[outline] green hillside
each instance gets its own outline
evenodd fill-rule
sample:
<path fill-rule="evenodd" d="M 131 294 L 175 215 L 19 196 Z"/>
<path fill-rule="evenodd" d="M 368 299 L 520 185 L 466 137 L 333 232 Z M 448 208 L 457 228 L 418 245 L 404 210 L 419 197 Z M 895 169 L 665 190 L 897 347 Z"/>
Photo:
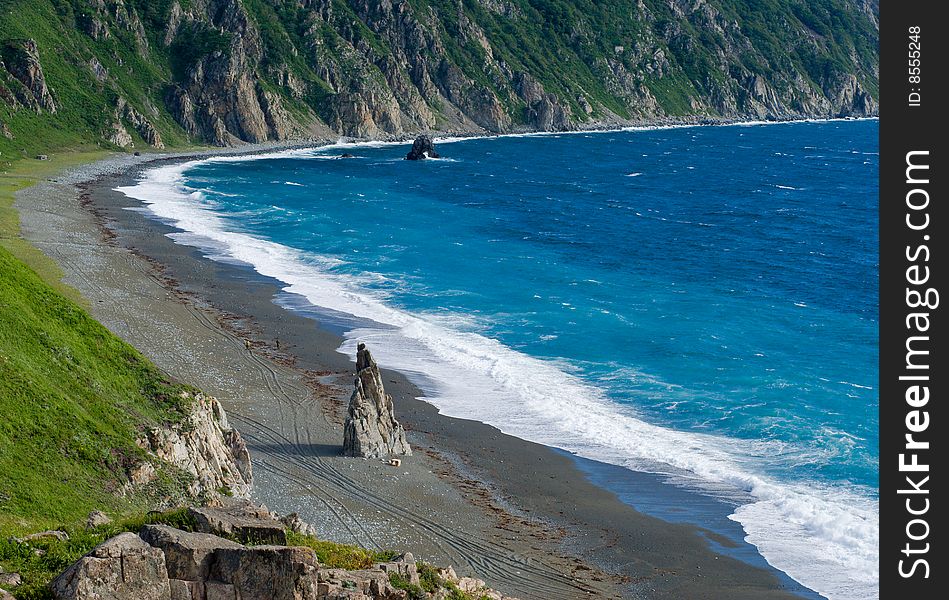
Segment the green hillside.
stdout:
<path fill-rule="evenodd" d="M 62 296 L 0 246 L 0 457 L 0 529 L 3 533 L 81 521 L 93 509 L 131 510 L 136 505 L 116 495 L 127 479 L 126 470 L 146 455 L 134 442 L 145 426 L 181 418 L 179 387 L 171 384 L 140 354 L 105 329 L 76 304 Z"/>
<path fill-rule="evenodd" d="M 400 0 L 393 2 L 322 0 L 3 0 L 0 15 L 0 49 L 6 70 L 0 68 L 1 157 L 30 156 L 82 142 L 125 148 L 198 143 L 225 144 L 340 134 L 379 137 L 432 129 L 503 132 L 527 129 L 563 129 L 674 118 L 784 118 L 875 114 L 878 91 L 878 3 L 874 0 L 711 0 L 704 2 L 645 0 L 638 2 L 571 0 Z M 56 112 L 32 105 L 40 84 L 15 72 L 24 40 L 36 41 L 37 61 Z"/>

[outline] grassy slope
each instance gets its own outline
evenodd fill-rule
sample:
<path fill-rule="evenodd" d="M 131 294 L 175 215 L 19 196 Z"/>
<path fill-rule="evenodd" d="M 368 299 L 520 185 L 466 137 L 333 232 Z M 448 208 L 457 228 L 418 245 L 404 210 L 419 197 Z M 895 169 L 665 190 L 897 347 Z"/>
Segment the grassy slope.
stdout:
<path fill-rule="evenodd" d="M 0 137 L 0 161 L 4 162 L 48 153 L 60 149 L 86 146 L 115 149 L 102 139 L 113 119 L 116 99 L 121 96 L 150 119 L 160 131 L 166 144 L 178 146 L 188 143 L 186 135 L 167 112 L 160 100 L 166 83 L 170 78 L 170 68 L 165 52 L 140 49 L 129 31 L 115 26 L 109 39 L 96 41 L 78 29 L 77 20 L 82 19 L 82 7 L 88 3 L 66 0 L 0 0 L 0 41 L 29 38 L 37 41 L 44 73 L 58 109 L 56 114 L 36 114 L 28 109 L 13 110 L 0 100 L 0 121 L 7 124 L 14 138 Z M 97 81 L 89 64 L 94 57 L 109 71 L 105 82 Z M 138 149 L 147 149 L 147 145 L 129 128 Z"/>
<path fill-rule="evenodd" d="M 121 500 L 115 493 L 125 481 L 125 469 L 144 454 L 134 443 L 143 427 L 180 418 L 179 390 L 132 348 L 95 321 L 81 307 L 55 291 L 5 249 L 0 251 L 0 404 L 0 534 L 81 521 L 94 508 L 123 512 L 136 508 L 136 501 Z"/>

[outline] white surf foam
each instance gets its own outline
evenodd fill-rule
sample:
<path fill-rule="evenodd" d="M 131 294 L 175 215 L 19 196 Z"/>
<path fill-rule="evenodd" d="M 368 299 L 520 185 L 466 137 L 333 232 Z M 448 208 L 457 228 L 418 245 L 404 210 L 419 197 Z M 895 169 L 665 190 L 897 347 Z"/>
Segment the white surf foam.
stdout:
<path fill-rule="evenodd" d="M 212 259 L 245 262 L 261 274 L 284 282 L 286 291 L 305 297 L 313 305 L 376 323 L 347 333 L 341 351 L 352 357 L 357 341 L 368 341 L 381 364 L 408 374 L 422 387 L 427 399 L 446 414 L 488 423 L 512 435 L 571 451 L 582 456 L 631 468 L 670 475 L 675 481 L 730 497 L 741 503 L 730 518 L 742 524 L 748 539 L 772 565 L 832 600 L 864 599 L 877 597 L 878 502 L 866 488 L 783 482 L 762 474 L 761 466 L 778 456 L 798 451 L 777 442 L 743 440 L 672 430 L 645 422 L 627 407 L 611 402 L 601 390 L 580 380 L 561 364 L 530 357 L 471 331 L 470 319 L 456 324 L 449 319 L 408 313 L 389 306 L 382 297 L 361 287 L 359 280 L 332 272 L 339 259 L 315 256 L 249 234 L 229 230 L 227 221 L 207 202 L 183 187 L 182 173 L 193 164 L 161 167 L 147 172 L 140 183 L 117 190 L 144 202 L 156 217 L 184 231 L 174 235 L 176 241 L 201 248 Z M 312 151 L 293 150 L 278 155 L 312 155 Z M 249 160 L 227 157 L 210 160 Z"/>

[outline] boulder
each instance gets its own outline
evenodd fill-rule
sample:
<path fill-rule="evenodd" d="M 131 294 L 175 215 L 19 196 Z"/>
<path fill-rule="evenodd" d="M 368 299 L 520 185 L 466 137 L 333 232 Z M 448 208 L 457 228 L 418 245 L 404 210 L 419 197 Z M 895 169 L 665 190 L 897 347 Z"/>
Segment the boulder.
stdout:
<path fill-rule="evenodd" d="M 41 532 L 30 534 L 21 538 L 13 538 L 20 543 L 27 543 L 35 541 L 47 540 L 68 541 L 70 536 L 66 532 L 58 530 L 50 530 Z"/>
<path fill-rule="evenodd" d="M 12 573 L 7 573 L 0 571 L 0 585 L 10 588 L 14 588 L 20 586 L 23 582 L 22 578 L 19 573 L 14 572 Z"/>
<path fill-rule="evenodd" d="M 104 525 L 110 524 L 112 521 L 110 517 L 101 511 L 95 510 L 89 514 L 86 523 L 86 529 L 91 530 Z"/>
<path fill-rule="evenodd" d="M 197 531 L 237 539 L 244 543 L 267 544 L 286 544 L 286 532 L 284 524 L 273 518 L 265 508 L 246 503 L 233 503 L 229 506 L 189 508 L 189 514 L 195 519 Z"/>
<path fill-rule="evenodd" d="M 167 572 L 170 578 L 178 580 L 201 581 L 207 580 L 215 552 L 222 548 L 243 548 L 240 544 L 206 533 L 191 533 L 161 525 L 146 525 L 139 535 L 149 545 L 164 552 Z"/>
<path fill-rule="evenodd" d="M 440 158 L 439 154 L 435 151 L 434 145 L 430 137 L 424 135 L 420 135 L 414 140 L 412 148 L 405 158 L 408 160 L 422 160 L 428 158 Z"/>
<path fill-rule="evenodd" d="M 162 551 L 147 544 L 140 537 L 130 533 L 123 533 L 98 546 L 50 583 L 50 588 L 56 600 L 127 600 L 133 598 L 137 600 L 171 600 L 170 584 Z"/>
<path fill-rule="evenodd" d="M 231 586 L 239 598 L 267 600 L 300 600 L 317 598 L 318 569 L 319 564 L 314 551 L 307 547 L 266 546 L 223 548 L 217 551 L 210 575 L 210 580 Z"/>
<path fill-rule="evenodd" d="M 293 532 L 316 537 L 318 533 L 316 528 L 302 519 L 298 514 L 294 512 L 279 518 L 280 522 L 288 529 Z"/>
<path fill-rule="evenodd" d="M 411 455 L 411 450 L 401 425 L 395 418 L 392 398 L 385 391 L 380 371 L 365 344 L 359 343 L 357 350 L 357 371 L 354 385 L 355 389 L 351 397 L 344 427 L 343 455 L 354 457 L 375 458 L 392 455 Z"/>

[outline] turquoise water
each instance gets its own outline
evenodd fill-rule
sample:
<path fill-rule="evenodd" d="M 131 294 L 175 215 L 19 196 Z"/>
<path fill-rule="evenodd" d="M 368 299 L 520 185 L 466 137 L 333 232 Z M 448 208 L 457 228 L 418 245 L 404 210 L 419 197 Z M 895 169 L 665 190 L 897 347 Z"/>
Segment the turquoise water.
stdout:
<path fill-rule="evenodd" d="M 343 352 L 365 339 L 385 365 L 407 372 L 443 412 L 491 423 L 510 433 L 623 467 L 668 475 L 671 482 L 725 498 L 737 506 L 733 517 L 769 562 L 806 585 L 832 598 L 875 596 L 877 527 L 878 121 L 835 122 L 639 130 L 604 133 L 490 138 L 439 144 L 444 161 L 404 162 L 406 145 L 374 144 L 289 152 L 263 160 L 219 159 L 153 171 L 128 194 L 146 200 L 154 214 L 182 229 L 177 240 L 202 247 L 213 258 L 241 261 L 287 283 L 287 291 L 339 318 L 347 332 Z M 357 158 L 335 159 L 344 150 Z"/>

